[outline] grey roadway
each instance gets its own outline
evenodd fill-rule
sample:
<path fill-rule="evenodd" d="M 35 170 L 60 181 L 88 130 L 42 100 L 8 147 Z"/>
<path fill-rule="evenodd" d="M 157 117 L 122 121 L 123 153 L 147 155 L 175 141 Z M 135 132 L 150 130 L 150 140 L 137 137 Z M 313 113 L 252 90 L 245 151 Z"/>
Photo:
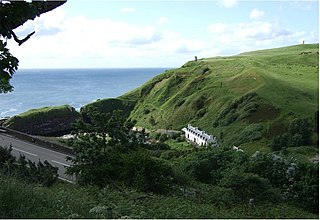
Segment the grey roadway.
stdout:
<path fill-rule="evenodd" d="M 21 155 L 25 155 L 25 158 L 37 163 L 39 160 L 43 163 L 46 160 L 53 166 L 58 168 L 59 179 L 61 179 L 70 182 L 75 182 L 75 178 L 71 176 L 67 176 L 65 173 L 66 167 L 70 166 L 71 162 L 66 160 L 67 155 L 62 153 L 50 150 L 31 143 L 20 140 L 5 133 L 0 133 L 0 146 L 7 147 L 12 146 L 12 155 L 18 157 Z"/>

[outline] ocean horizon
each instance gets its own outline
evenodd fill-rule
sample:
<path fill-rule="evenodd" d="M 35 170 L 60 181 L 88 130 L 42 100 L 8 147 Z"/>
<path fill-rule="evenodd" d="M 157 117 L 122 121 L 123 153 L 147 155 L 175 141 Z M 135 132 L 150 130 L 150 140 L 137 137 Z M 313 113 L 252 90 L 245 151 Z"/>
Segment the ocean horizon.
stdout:
<path fill-rule="evenodd" d="M 172 67 L 162 68 L 106 68 L 84 69 L 19 69 L 12 78 L 11 83 L 14 87 L 14 91 L 6 94 L 0 93 L 0 118 L 10 117 L 21 113 L 31 109 L 49 106 L 56 106 L 68 104 L 79 110 L 81 107 L 98 99 L 113 98 L 120 96 L 140 86 L 155 76 L 164 72 Z"/>

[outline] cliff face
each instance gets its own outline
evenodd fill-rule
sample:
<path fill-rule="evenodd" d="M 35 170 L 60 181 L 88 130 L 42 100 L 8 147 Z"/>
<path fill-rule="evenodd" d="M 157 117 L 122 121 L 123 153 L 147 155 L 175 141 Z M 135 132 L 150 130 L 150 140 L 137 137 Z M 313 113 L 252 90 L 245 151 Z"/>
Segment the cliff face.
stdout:
<path fill-rule="evenodd" d="M 62 106 L 52 107 L 46 107 L 38 109 L 33 109 L 19 115 L 13 117 L 4 122 L 3 126 L 29 134 L 34 135 L 38 135 L 49 136 L 61 135 L 70 132 L 72 128 L 72 124 L 76 120 L 80 118 L 80 115 L 73 107 L 66 105 Z"/>

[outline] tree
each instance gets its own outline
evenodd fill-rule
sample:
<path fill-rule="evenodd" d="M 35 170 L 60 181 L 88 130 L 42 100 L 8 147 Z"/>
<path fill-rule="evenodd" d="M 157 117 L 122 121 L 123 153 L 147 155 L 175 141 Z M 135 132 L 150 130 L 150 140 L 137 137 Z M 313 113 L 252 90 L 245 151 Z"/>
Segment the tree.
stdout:
<path fill-rule="evenodd" d="M 19 39 L 15 33 L 14 34 L 14 29 L 22 25 L 29 20 L 33 20 L 38 17 L 42 14 L 50 11 L 64 4 L 67 1 L 33 1 L 29 2 L 21 1 L 4 1 L 0 0 L 0 93 L 12 92 L 13 87 L 9 82 L 15 72 L 18 68 L 19 60 L 10 53 L 7 47 L 7 41 L 13 38 L 15 42 L 19 44 L 19 46 L 29 39 L 35 32 L 30 33 L 24 39 Z"/>
<path fill-rule="evenodd" d="M 304 119 L 297 118 L 299 119 L 294 119 L 291 123 L 289 128 L 291 135 L 300 135 L 299 142 L 300 143 L 293 143 L 294 146 L 296 146 L 304 144 L 306 145 L 310 143 L 310 138 L 314 127 L 310 119 L 308 118 L 302 118 Z"/>
<path fill-rule="evenodd" d="M 73 166 L 67 168 L 67 174 L 76 175 L 78 183 L 83 185 L 88 184 L 103 186 L 110 183 L 116 186 L 115 181 L 124 183 L 125 185 L 132 186 L 140 190 L 156 192 L 164 192 L 168 184 L 172 183 L 174 174 L 170 166 L 159 160 L 152 158 L 151 154 L 146 150 L 145 137 L 144 131 L 140 133 L 132 130 L 134 123 L 128 120 L 122 115 L 122 111 L 116 110 L 111 113 L 101 113 L 95 108 L 91 108 L 88 112 L 87 122 L 80 120 L 76 125 L 76 134 L 74 139 L 70 143 L 75 152 L 75 158 L 67 158 L 73 162 Z"/>
<path fill-rule="evenodd" d="M 110 171 L 117 167 L 118 161 L 116 154 L 122 152 L 126 152 L 135 148 L 144 143 L 144 133 L 139 134 L 138 132 L 131 131 L 134 123 L 126 119 L 122 114 L 122 110 L 116 110 L 112 113 L 101 113 L 95 108 L 91 108 L 88 112 L 88 122 L 84 122 L 83 120 L 79 120 L 75 125 L 76 134 L 74 139 L 69 142 L 70 146 L 73 148 L 76 155 L 74 158 L 68 158 L 73 162 L 73 166 L 67 169 L 67 173 L 76 175 L 86 183 L 101 183 L 105 182 L 105 178 L 108 178 L 114 174 Z"/>

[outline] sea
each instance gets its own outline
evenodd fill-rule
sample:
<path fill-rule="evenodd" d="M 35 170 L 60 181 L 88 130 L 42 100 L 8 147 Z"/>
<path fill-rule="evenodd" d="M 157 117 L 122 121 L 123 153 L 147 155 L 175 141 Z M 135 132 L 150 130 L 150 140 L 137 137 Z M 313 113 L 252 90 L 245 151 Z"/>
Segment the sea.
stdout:
<path fill-rule="evenodd" d="M 152 78 L 171 68 L 109 68 L 107 69 L 21 69 L 16 72 L 10 82 L 14 87 L 14 91 L 6 94 L 0 93 L 0 118 L 10 117 L 21 113 L 31 109 L 49 106 L 55 106 L 68 104 L 79 110 L 81 107 L 98 99 L 109 98 L 115 98 L 138 87 Z"/>

